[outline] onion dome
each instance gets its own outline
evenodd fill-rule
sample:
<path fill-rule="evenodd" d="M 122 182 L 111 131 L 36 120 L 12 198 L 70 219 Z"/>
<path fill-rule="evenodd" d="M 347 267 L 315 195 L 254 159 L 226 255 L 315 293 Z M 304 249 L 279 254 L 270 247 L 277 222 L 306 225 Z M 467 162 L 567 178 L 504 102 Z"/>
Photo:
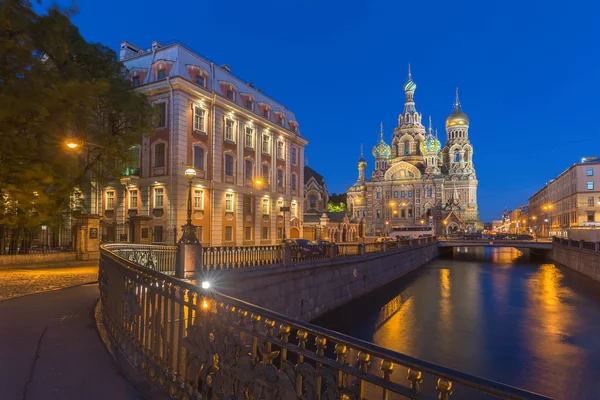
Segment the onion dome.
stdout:
<path fill-rule="evenodd" d="M 469 119 L 467 115 L 461 110 L 459 101 L 458 92 L 458 87 L 456 90 L 456 98 L 455 107 L 454 111 L 450 114 L 446 120 L 446 128 L 451 127 L 457 125 L 469 125 Z"/>
<path fill-rule="evenodd" d="M 383 128 L 381 123 L 380 135 L 380 139 L 378 143 L 373 147 L 372 153 L 375 158 L 384 158 L 386 159 L 390 157 L 391 153 L 391 147 L 384 141 L 383 136 Z"/>
<path fill-rule="evenodd" d="M 440 142 L 437 138 L 430 134 L 428 134 L 424 140 L 420 142 L 420 149 L 422 154 L 431 153 L 436 153 L 440 150 L 441 146 Z"/>
<path fill-rule="evenodd" d="M 405 92 L 414 92 L 416 89 L 416 85 L 412 78 L 410 70 L 410 65 L 409 63 L 408 70 L 408 80 L 404 83 L 403 88 Z"/>

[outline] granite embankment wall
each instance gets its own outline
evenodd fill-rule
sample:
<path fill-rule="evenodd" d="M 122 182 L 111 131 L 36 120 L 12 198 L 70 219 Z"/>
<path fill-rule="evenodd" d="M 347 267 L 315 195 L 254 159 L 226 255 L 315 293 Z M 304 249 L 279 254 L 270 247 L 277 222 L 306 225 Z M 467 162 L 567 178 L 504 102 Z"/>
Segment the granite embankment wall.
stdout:
<path fill-rule="evenodd" d="M 427 263 L 438 255 L 437 242 L 422 245 L 353 257 L 337 258 L 293 266 L 279 266 L 250 268 L 222 271 L 213 278 L 216 286 L 221 292 L 294 318 L 309 321 L 354 299 L 374 290 L 406 273 Z"/>
<path fill-rule="evenodd" d="M 21 264 L 31 264 L 77 260 L 77 252 L 61 252 L 59 253 L 30 254 L 4 255 L 0 256 L 0 265 Z"/>
<path fill-rule="evenodd" d="M 600 281 L 600 251 L 561 245 L 553 244 L 553 249 L 549 252 L 548 257 L 552 260 L 569 268 L 588 276 L 597 281 Z"/>

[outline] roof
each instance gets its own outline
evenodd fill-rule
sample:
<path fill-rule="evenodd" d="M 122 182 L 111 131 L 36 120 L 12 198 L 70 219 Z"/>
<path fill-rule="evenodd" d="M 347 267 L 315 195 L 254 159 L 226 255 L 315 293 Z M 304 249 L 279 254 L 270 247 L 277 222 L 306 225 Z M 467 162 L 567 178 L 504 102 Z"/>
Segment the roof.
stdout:
<path fill-rule="evenodd" d="M 317 182 L 322 186 L 325 182 L 324 177 L 308 166 L 304 166 L 304 183 L 307 184 L 311 177 L 314 177 Z"/>
<path fill-rule="evenodd" d="M 326 213 L 330 220 L 330 221 L 335 222 L 343 222 L 345 215 L 346 217 L 346 212 L 328 212 Z"/>

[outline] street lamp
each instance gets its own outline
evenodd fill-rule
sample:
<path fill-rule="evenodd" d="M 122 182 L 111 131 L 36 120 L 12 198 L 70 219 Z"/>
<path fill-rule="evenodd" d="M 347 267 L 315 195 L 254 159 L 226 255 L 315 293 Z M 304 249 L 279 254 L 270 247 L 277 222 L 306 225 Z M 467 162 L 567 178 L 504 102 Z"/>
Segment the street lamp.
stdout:
<path fill-rule="evenodd" d="M 195 228 L 192 224 L 191 218 L 192 210 L 192 182 L 197 173 L 193 167 L 188 167 L 184 174 L 188 180 L 189 184 L 188 194 L 187 217 L 186 224 L 182 226 L 183 233 L 179 243 L 190 244 L 195 244 L 199 243 L 195 233 Z"/>
<path fill-rule="evenodd" d="M 424 223 L 424 221 L 422 218 L 420 221 L 421 225 L 425 224 Z"/>

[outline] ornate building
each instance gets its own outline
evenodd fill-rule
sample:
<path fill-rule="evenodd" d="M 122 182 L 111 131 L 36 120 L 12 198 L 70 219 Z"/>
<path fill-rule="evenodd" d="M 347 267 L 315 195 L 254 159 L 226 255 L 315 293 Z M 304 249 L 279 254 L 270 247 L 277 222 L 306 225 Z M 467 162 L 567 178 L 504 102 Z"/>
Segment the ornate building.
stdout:
<path fill-rule="evenodd" d="M 358 179 L 348 190 L 348 207 L 353 217 L 365 222 L 367 236 L 385 235 L 394 227 L 422 225 L 434 225 L 437 234 L 453 234 L 461 231 L 470 232 L 478 229 L 477 182 L 473 160 L 473 149 L 468 137 L 470 119 L 461 109 L 457 89 L 454 110 L 446 120 L 446 144 L 442 145 L 433 129 L 430 116 L 428 130 L 422 124 L 422 114 L 416 111 L 414 97 L 416 85 L 412 78 L 409 65 L 408 80 L 403 86 L 406 97 L 404 109 L 398 118 L 398 125 L 394 130 L 391 146 L 384 140 L 383 125 L 380 130 L 379 141 L 371 150 L 376 164 L 369 180 L 366 176 L 367 163 L 362 154 L 358 162 Z"/>

